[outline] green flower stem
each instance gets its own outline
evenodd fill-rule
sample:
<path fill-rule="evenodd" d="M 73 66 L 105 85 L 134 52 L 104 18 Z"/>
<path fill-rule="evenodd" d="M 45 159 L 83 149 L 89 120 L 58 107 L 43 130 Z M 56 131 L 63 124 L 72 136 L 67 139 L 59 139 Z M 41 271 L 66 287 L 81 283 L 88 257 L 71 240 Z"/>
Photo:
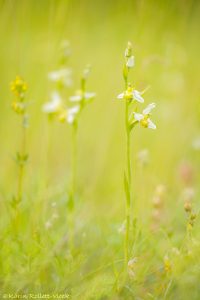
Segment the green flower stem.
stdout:
<path fill-rule="evenodd" d="M 25 166 L 24 162 L 23 162 L 19 164 L 19 170 L 18 185 L 18 189 L 17 194 L 18 202 L 21 202 L 23 194 L 23 189 L 24 173 L 24 166 Z M 24 157 L 25 157 L 26 153 L 26 126 L 24 124 L 24 120 L 23 118 L 22 127 L 22 141 L 21 156 Z"/>
<path fill-rule="evenodd" d="M 127 181 L 126 202 L 126 226 L 125 245 L 125 262 L 128 262 L 129 256 L 129 246 L 130 226 L 130 219 L 131 199 L 131 168 L 130 149 L 131 149 L 130 144 L 130 137 L 129 118 L 129 103 L 130 102 L 126 101 L 125 113 L 126 137 L 126 152 L 127 166 L 126 177 Z"/>
<path fill-rule="evenodd" d="M 19 205 L 23 198 L 23 191 L 24 175 L 24 171 L 26 160 L 26 132 L 25 117 L 23 114 L 22 125 L 22 134 L 21 149 L 21 153 L 19 153 L 20 159 L 19 157 L 18 166 L 18 176 L 17 193 L 15 205 L 15 227 L 17 231 L 18 229 L 20 217 Z"/>
<path fill-rule="evenodd" d="M 131 147 L 130 142 L 130 134 L 131 132 L 129 124 L 129 106 L 130 102 L 127 100 L 125 100 L 125 118 L 126 138 L 126 165 L 125 182 L 126 208 L 126 226 L 125 241 L 124 245 L 125 265 L 126 268 L 129 258 L 129 247 L 130 231 L 130 227 L 131 215 L 130 217 L 131 211 L 131 166 L 130 151 Z M 124 66 L 123 73 L 123 75 L 125 83 L 125 90 L 127 90 L 128 86 L 128 75 L 129 71 L 125 64 Z"/>
<path fill-rule="evenodd" d="M 71 181 L 71 190 L 69 202 L 69 208 L 70 212 L 68 216 L 69 224 L 69 246 L 71 250 L 72 252 L 74 248 L 74 243 L 75 223 L 75 219 L 74 215 L 75 207 L 76 187 L 76 179 L 77 159 L 77 123 L 74 123 L 72 127 L 72 154 Z"/>
<path fill-rule="evenodd" d="M 71 190 L 72 210 L 74 210 L 75 204 L 76 185 L 76 178 L 77 160 L 77 123 L 74 123 L 72 129 L 72 173 L 71 186 Z"/>

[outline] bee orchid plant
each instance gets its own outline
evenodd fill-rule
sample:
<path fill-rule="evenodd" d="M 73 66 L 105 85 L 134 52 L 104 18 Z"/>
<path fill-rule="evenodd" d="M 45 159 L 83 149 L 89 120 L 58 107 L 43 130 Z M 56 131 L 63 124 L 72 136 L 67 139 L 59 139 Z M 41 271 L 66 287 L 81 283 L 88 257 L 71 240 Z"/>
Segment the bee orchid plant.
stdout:
<path fill-rule="evenodd" d="M 143 92 L 139 92 L 130 82 L 129 76 L 130 70 L 134 67 L 135 63 L 135 59 L 132 53 L 132 45 L 129 41 L 127 47 L 125 51 L 125 60 L 123 70 L 123 75 L 125 86 L 125 90 L 117 96 L 117 99 L 124 101 L 125 105 L 125 117 L 126 139 L 126 170 L 124 174 L 124 186 L 126 198 L 126 227 L 124 248 L 125 256 L 125 262 L 127 263 L 129 259 L 130 251 L 130 226 L 132 219 L 131 211 L 133 203 L 132 188 L 131 189 L 132 178 L 131 155 L 131 134 L 133 129 L 138 125 L 144 128 L 156 129 L 156 125 L 152 122 L 151 117 L 151 112 L 155 107 L 155 103 L 150 103 L 140 114 L 138 111 L 138 106 L 144 103 Z"/>

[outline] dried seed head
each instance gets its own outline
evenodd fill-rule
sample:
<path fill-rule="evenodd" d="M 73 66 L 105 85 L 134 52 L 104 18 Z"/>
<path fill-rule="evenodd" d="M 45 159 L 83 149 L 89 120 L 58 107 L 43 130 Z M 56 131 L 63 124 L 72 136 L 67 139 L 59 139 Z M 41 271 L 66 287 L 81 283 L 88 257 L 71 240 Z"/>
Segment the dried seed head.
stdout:
<path fill-rule="evenodd" d="M 190 217 L 190 218 L 193 222 L 197 217 L 198 216 L 194 213 L 192 213 Z"/>
<path fill-rule="evenodd" d="M 191 202 L 185 202 L 184 207 L 185 211 L 188 213 L 190 213 L 192 210 L 192 206 Z"/>

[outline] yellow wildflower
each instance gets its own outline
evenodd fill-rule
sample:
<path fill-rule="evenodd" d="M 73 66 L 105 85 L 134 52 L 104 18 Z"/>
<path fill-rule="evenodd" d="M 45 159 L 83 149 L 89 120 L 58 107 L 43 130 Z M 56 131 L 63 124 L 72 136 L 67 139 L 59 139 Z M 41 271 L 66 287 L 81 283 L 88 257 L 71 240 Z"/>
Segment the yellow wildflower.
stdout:
<path fill-rule="evenodd" d="M 27 89 L 27 85 L 23 79 L 18 76 L 16 76 L 16 79 L 12 82 L 11 83 L 10 88 L 11 86 L 11 91 L 18 97 L 22 98 Z"/>

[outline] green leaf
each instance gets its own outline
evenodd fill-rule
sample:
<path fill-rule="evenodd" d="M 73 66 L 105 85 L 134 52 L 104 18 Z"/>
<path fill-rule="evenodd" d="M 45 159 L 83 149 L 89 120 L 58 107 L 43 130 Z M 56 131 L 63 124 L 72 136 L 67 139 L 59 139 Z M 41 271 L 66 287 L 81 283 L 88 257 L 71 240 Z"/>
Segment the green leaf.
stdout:
<path fill-rule="evenodd" d="M 70 192 L 67 204 L 68 205 L 68 209 L 71 211 L 75 210 L 74 209 L 74 200 L 75 202 L 74 195 L 71 193 Z"/>
<path fill-rule="evenodd" d="M 10 202 L 11 207 L 15 209 L 19 204 L 21 201 L 21 199 L 16 198 L 18 197 L 13 196 L 11 201 Z"/>
<path fill-rule="evenodd" d="M 126 65 L 124 63 L 123 72 L 123 77 L 125 81 L 126 83 L 128 79 L 128 69 Z"/>
<path fill-rule="evenodd" d="M 29 155 L 27 154 L 21 154 L 18 152 L 17 151 L 15 158 L 16 163 L 20 166 L 24 166 L 28 161 Z"/>
<path fill-rule="evenodd" d="M 133 120 L 133 121 L 129 123 L 129 130 L 131 131 L 138 123 L 138 121 L 137 120 Z"/>

